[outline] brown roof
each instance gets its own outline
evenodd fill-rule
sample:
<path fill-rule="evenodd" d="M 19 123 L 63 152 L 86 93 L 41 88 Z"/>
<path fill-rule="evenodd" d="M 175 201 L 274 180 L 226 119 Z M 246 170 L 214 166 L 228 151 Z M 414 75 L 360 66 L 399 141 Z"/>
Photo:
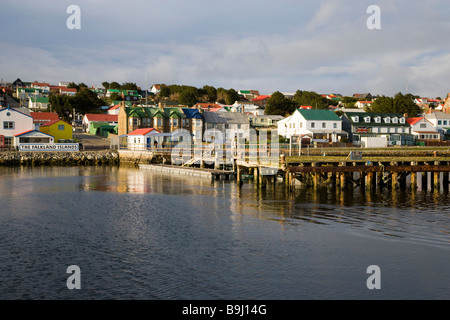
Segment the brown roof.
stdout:
<path fill-rule="evenodd" d="M 117 122 L 118 120 L 118 115 L 102 114 L 85 114 L 86 118 L 90 121 L 97 122 Z"/>
<path fill-rule="evenodd" d="M 34 119 L 34 122 L 45 122 L 50 121 L 59 120 L 59 117 L 57 113 L 49 112 L 30 112 L 31 117 Z"/>

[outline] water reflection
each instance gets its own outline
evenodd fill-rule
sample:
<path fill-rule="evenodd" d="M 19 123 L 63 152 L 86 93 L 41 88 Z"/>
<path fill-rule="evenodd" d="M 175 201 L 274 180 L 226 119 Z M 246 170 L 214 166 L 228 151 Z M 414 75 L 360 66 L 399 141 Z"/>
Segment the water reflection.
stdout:
<path fill-rule="evenodd" d="M 422 188 L 412 191 L 408 185 L 405 189 L 379 188 L 368 190 L 354 185 L 344 190 L 331 186 L 319 188 L 297 187 L 294 193 L 289 191 L 281 181 L 267 184 L 266 188 L 261 188 L 250 180 L 241 186 L 232 181 L 213 181 L 209 179 L 186 176 L 176 176 L 131 168 L 107 167 L 37 167 L 32 169 L 20 167 L 8 168 L 0 168 L 0 179 L 8 179 L 8 187 L 0 190 L 4 194 L 9 194 L 13 200 L 29 196 L 31 200 L 42 192 L 73 192 L 77 190 L 135 194 L 153 194 L 185 196 L 185 207 L 207 207 L 211 215 L 226 211 L 236 227 L 242 223 L 244 216 L 273 221 L 277 221 L 280 225 L 311 224 L 334 226 L 338 225 L 367 230 L 380 235 L 396 238 L 411 238 L 447 244 L 450 242 L 450 216 L 448 188 L 432 189 Z M 420 174 L 417 185 L 422 186 Z M 29 206 L 33 205 L 30 199 Z"/>
<path fill-rule="evenodd" d="M 365 286 L 365 281 L 356 280 L 369 264 L 382 264 L 385 275 L 400 274 L 409 276 L 391 279 L 391 289 L 382 290 L 388 297 L 404 297 L 404 291 L 415 292 L 417 298 L 427 297 L 428 290 L 416 291 L 423 278 L 434 286 L 435 297 L 448 297 L 448 275 L 439 273 L 444 270 L 450 241 L 448 192 L 377 189 L 370 192 L 355 186 L 346 190 L 330 187 L 316 189 L 300 187 L 292 194 L 281 181 L 262 188 L 249 181 L 240 186 L 233 181 L 213 181 L 203 178 L 175 176 L 132 168 L 102 167 L 39 167 L 34 168 L 0 168 L 0 194 L 2 202 L 0 220 L 2 226 L 0 256 L 5 257 L 0 264 L 0 278 L 5 296 L 15 298 L 29 294 L 33 297 L 71 296 L 60 277 L 60 267 L 75 261 L 82 266 L 86 285 L 80 293 L 85 298 L 200 298 L 274 298 L 372 297 Z M 40 290 L 50 283 L 62 284 L 64 290 Z M 30 270 L 42 270 L 43 277 L 29 277 Z"/>

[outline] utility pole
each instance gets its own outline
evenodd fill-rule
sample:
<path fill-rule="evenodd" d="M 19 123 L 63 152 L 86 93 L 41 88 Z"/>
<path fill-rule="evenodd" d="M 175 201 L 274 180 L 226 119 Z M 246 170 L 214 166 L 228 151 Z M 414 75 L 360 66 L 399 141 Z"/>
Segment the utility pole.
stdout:
<path fill-rule="evenodd" d="M 146 100 L 146 106 L 148 106 L 148 86 L 147 75 L 145 72 L 145 84 Z"/>

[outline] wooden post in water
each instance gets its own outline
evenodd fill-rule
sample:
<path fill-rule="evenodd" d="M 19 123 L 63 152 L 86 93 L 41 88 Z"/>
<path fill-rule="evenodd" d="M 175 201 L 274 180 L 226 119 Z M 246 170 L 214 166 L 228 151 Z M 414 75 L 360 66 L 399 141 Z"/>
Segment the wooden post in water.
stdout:
<path fill-rule="evenodd" d="M 266 176 L 262 174 L 261 175 L 261 171 L 262 170 L 258 169 L 259 182 L 259 186 L 262 188 L 265 188 L 266 186 L 267 180 L 267 176 Z"/>
<path fill-rule="evenodd" d="M 242 171 L 240 166 L 238 164 L 237 166 L 237 181 L 238 185 L 241 185 L 242 181 L 242 174 L 241 170 Z"/>
<path fill-rule="evenodd" d="M 366 178 L 367 182 L 366 180 L 367 189 L 370 191 L 374 190 L 374 173 L 372 172 L 368 172 Z"/>
<path fill-rule="evenodd" d="M 286 187 L 289 187 L 290 186 L 289 181 L 289 176 L 290 174 L 288 170 L 287 169 L 284 173 L 284 182 Z"/>
<path fill-rule="evenodd" d="M 316 189 L 320 186 L 321 180 L 321 178 L 320 173 L 316 173 L 318 172 L 314 173 L 313 174 L 313 183 L 314 189 Z"/>
<path fill-rule="evenodd" d="M 434 172 L 433 175 L 434 173 L 433 186 L 434 190 L 439 190 L 440 188 L 440 182 L 439 175 L 440 177 L 440 172 Z"/>
<path fill-rule="evenodd" d="M 253 170 L 253 179 L 255 184 L 258 184 L 259 182 L 259 176 L 258 178 L 259 172 L 258 167 L 254 167 Z"/>
<path fill-rule="evenodd" d="M 391 176 L 392 189 L 397 189 L 399 185 L 398 176 L 398 172 L 393 172 L 392 171 Z"/>
<path fill-rule="evenodd" d="M 347 173 L 343 172 L 341 172 L 340 175 L 340 188 L 343 189 L 346 187 L 347 181 L 347 176 L 346 178 Z"/>
<path fill-rule="evenodd" d="M 417 173 L 413 172 L 411 172 L 410 175 L 411 184 L 411 188 L 413 192 L 416 191 L 417 187 Z"/>

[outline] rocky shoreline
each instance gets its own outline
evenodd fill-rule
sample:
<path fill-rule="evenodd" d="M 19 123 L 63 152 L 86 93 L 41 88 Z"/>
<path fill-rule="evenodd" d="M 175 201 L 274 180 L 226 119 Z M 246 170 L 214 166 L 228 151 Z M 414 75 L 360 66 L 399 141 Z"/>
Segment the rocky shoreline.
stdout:
<path fill-rule="evenodd" d="M 116 150 L 110 150 L 106 151 L 91 151 L 69 152 L 20 152 L 10 151 L 0 152 L 0 165 L 6 166 L 29 165 L 52 165 L 56 166 L 77 165 L 119 165 L 120 161 L 119 154 Z"/>

